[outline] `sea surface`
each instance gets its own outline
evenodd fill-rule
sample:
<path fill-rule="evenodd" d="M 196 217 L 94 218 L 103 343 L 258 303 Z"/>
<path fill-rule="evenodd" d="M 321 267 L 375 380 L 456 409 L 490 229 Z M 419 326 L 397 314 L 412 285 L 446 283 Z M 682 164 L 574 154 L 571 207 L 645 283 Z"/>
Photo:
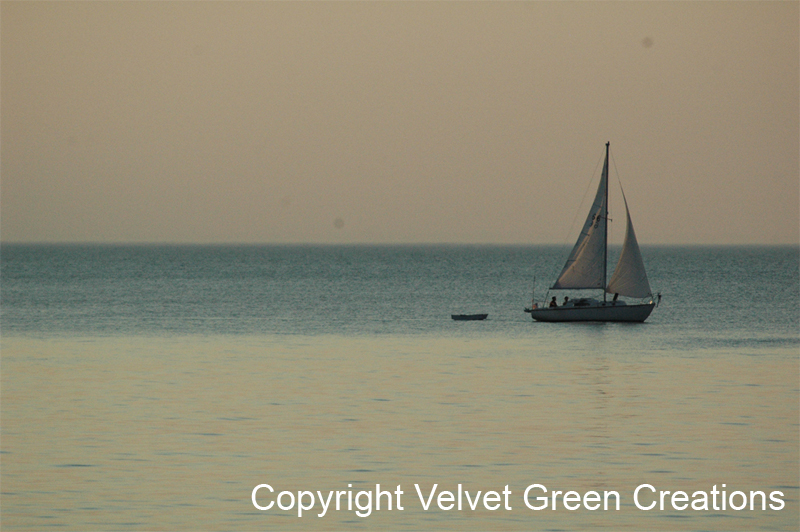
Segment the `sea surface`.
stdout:
<path fill-rule="evenodd" d="M 535 324 L 523 310 L 534 297 L 541 302 L 570 250 L 555 246 L 138 246 L 3 244 L 0 248 L 0 525 L 3 530 L 211 530 L 800 530 L 800 248 L 795 247 L 642 247 L 650 282 L 662 301 L 645 324 Z M 593 493 L 617 492 L 620 505 L 592 510 L 574 499 Z M 341 505 L 324 511 L 318 496 L 340 491 Z M 489 313 L 486 321 L 455 322 L 451 313 Z M 678 510 L 671 503 L 674 492 L 685 492 L 690 506 Z"/>

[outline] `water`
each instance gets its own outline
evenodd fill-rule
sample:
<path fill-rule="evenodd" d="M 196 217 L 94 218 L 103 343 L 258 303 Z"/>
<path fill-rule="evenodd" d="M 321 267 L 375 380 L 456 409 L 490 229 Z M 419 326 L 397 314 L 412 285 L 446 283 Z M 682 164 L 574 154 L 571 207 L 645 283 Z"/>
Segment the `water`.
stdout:
<path fill-rule="evenodd" d="M 800 327 L 797 247 L 643 248 L 652 287 L 663 294 L 662 302 L 645 324 L 536 324 L 523 312 L 535 283 L 540 301 L 567 251 L 556 247 L 490 246 L 2 246 L 2 438 L 0 503 L 3 530 L 261 530 L 266 529 L 643 530 L 798 530 Z M 693 492 L 781 491 L 782 510 L 677 510 L 671 507 L 644 511 L 634 506 L 633 491 L 644 483 L 661 490 Z M 380 511 L 330 510 L 322 518 L 320 502 L 302 515 L 276 508 L 280 491 L 344 491 L 342 500 L 376 488 L 393 492 L 400 484 L 404 510 L 388 509 L 385 494 Z M 523 492 L 534 483 L 559 491 L 618 491 L 621 510 L 555 509 L 535 511 L 524 506 Z M 435 501 L 425 511 L 414 484 L 428 497 L 435 483 L 438 490 L 509 491 L 509 507 L 443 510 Z M 258 492 L 260 503 L 276 502 L 270 510 L 258 511 L 250 499 L 258 484 L 270 484 L 276 493 Z M 484 322 L 453 322 L 449 315 L 488 311 Z"/>

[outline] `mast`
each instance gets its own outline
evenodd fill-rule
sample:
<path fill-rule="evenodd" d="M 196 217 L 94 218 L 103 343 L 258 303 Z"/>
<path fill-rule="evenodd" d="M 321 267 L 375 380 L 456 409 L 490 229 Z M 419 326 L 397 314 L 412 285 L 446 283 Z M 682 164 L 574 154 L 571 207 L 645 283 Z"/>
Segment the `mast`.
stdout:
<path fill-rule="evenodd" d="M 608 222 L 608 184 L 609 178 L 608 174 L 609 170 L 609 150 L 610 142 L 606 142 L 606 160 L 605 162 L 606 170 L 604 210 L 603 222 L 604 226 L 604 247 L 603 270 L 603 290 L 604 304 L 607 300 L 607 294 L 606 290 L 607 282 L 607 272 Z"/>

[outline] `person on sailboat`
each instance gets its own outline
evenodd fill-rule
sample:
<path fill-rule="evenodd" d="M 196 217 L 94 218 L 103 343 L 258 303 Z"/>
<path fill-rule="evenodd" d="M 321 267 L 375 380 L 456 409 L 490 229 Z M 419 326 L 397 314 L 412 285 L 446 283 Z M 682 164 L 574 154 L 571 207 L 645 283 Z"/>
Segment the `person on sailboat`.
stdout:
<path fill-rule="evenodd" d="M 552 307 L 557 307 L 556 297 L 554 296 L 553 296 L 549 304 L 549 307 L 554 308 Z"/>
<path fill-rule="evenodd" d="M 564 299 L 562 306 L 566 306 L 569 300 L 569 297 L 565 296 Z"/>

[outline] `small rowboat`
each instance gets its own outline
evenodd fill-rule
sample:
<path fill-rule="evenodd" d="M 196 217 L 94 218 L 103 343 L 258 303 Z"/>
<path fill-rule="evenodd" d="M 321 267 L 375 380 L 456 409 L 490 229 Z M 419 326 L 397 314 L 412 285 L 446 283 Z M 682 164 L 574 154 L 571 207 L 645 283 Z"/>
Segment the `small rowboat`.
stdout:
<path fill-rule="evenodd" d="M 489 314 L 452 314 L 451 317 L 453 320 L 460 321 L 472 321 L 483 320 L 487 318 Z"/>

